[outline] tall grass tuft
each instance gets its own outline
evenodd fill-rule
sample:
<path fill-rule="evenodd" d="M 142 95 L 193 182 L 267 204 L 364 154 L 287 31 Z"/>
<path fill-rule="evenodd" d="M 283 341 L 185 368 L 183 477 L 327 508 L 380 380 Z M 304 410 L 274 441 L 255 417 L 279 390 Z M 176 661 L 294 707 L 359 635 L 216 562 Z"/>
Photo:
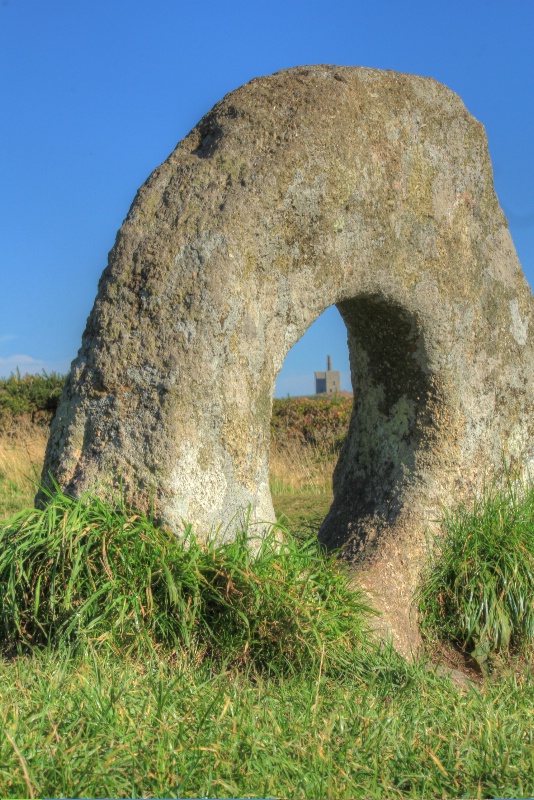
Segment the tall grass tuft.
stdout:
<path fill-rule="evenodd" d="M 481 499 L 474 502 L 472 509 L 463 508 L 444 517 L 444 534 L 438 541 L 431 564 L 423 578 L 418 598 L 423 633 L 450 640 L 471 652 L 480 663 L 496 652 L 521 651 L 532 643 L 534 636 L 534 486 L 525 487 L 509 481 L 506 489 L 488 489 Z"/>
<path fill-rule="evenodd" d="M 369 610 L 360 593 L 348 587 L 346 575 L 310 541 L 300 544 L 285 531 L 283 543 L 273 528 L 261 542 L 254 542 L 250 526 L 238 532 L 234 541 L 199 543 L 189 526 L 180 539 L 119 503 L 111 504 L 94 497 L 74 499 L 57 492 L 44 509 L 22 511 L 0 527 L 0 636 L 6 646 L 52 645 L 85 641 L 106 642 L 118 651 L 191 651 L 200 659 L 283 674 L 298 671 L 321 659 L 326 670 L 348 668 L 366 639 Z"/>

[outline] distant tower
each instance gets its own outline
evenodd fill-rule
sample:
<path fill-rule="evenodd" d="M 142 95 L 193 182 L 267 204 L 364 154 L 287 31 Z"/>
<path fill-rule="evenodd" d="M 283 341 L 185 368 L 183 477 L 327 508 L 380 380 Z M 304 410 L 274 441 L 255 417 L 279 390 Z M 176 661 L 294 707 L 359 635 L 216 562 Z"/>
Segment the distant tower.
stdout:
<path fill-rule="evenodd" d="M 327 355 L 327 372 L 315 372 L 316 394 L 336 394 L 340 392 L 340 371 L 332 371 L 332 363 L 331 356 Z"/>

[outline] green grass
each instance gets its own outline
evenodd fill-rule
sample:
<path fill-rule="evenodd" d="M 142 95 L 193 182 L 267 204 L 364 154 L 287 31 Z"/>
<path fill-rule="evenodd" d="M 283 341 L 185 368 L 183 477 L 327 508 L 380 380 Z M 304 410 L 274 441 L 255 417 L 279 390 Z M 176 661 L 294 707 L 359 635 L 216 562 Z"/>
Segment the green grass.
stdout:
<path fill-rule="evenodd" d="M 26 487 L 22 487 L 20 481 L 10 477 L 7 473 L 0 469 L 0 521 L 6 519 L 15 513 L 21 508 L 29 504 L 33 499 L 32 495 L 27 491 Z"/>
<path fill-rule="evenodd" d="M 90 497 L 75 501 L 57 493 L 45 510 L 25 510 L 0 526 L 0 620 L 4 650 L 0 662 L 0 797 L 111 796 L 373 798 L 533 796 L 534 790 L 534 675 L 511 671 L 462 691 L 421 660 L 409 665 L 387 645 L 378 645 L 368 632 L 374 620 L 359 593 L 349 589 L 345 573 L 298 530 L 294 537 L 280 528 L 250 550 L 254 529 L 250 526 L 229 543 L 196 541 L 190 528 L 181 542 L 117 502 L 113 505 Z M 494 542 L 489 551 L 507 564 L 532 533 L 532 493 L 512 496 L 493 494 L 474 506 L 475 515 L 463 511 L 447 518 L 447 533 L 429 574 L 443 574 L 442 555 L 461 522 L 471 544 L 462 548 L 470 557 L 459 575 L 478 574 L 478 581 L 488 583 L 487 547 L 473 548 L 474 529 L 483 531 L 476 540 Z M 313 523 L 302 506 L 300 523 L 311 530 Z M 508 587 L 514 583 L 521 565 L 508 573 Z"/>
<path fill-rule="evenodd" d="M 69 657 L 67 653 L 43 652 L 0 663 L 0 794 L 5 797 L 53 796 L 88 797 L 169 796 L 339 798 L 370 797 L 518 797 L 531 795 L 534 788 L 533 679 L 528 675 L 521 681 L 511 678 L 462 695 L 450 682 L 426 671 L 421 664 L 409 666 L 388 650 L 375 654 L 365 679 L 324 674 L 318 663 L 303 672 L 275 679 L 240 670 L 215 670 L 205 663 L 198 665 L 185 656 L 170 660 L 125 658 L 102 649 Z"/>
<path fill-rule="evenodd" d="M 419 595 L 419 606 L 424 633 L 454 642 L 463 649 L 470 651 L 481 664 L 496 653 L 531 651 L 534 634 L 534 488 L 508 482 L 504 489 L 490 489 L 469 508 L 460 508 L 457 512 L 444 516 L 444 535 L 437 540 L 431 563 L 424 576 Z"/>
<path fill-rule="evenodd" d="M 360 592 L 349 589 L 344 572 L 311 540 L 300 542 L 276 526 L 262 539 L 254 539 L 252 525 L 240 532 L 227 544 L 214 537 L 205 544 L 198 542 L 189 527 L 180 539 L 120 504 L 87 497 L 75 500 L 57 492 L 44 509 L 23 511 L 0 528 L 0 639 L 6 647 L 109 642 L 116 650 L 154 652 L 160 648 L 170 653 L 188 649 L 220 664 L 241 664 L 279 675 L 307 668 L 322 657 L 328 669 L 354 669 L 367 637 L 369 610 Z"/>
<path fill-rule="evenodd" d="M 314 495 L 303 493 L 296 492 L 284 494 L 273 494 L 272 496 L 275 513 L 290 530 L 300 531 L 311 536 L 316 536 L 321 523 L 327 514 L 333 499 L 333 494 Z"/>

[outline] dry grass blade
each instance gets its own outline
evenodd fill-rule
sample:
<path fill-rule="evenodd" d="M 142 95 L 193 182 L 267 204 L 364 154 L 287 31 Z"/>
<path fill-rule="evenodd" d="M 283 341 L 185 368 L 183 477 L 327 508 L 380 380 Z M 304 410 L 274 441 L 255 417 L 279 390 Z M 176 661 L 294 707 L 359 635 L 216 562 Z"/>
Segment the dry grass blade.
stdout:
<path fill-rule="evenodd" d="M 21 753 L 16 743 L 7 730 L 4 730 L 4 734 L 11 745 L 21 765 L 24 777 L 24 780 L 28 789 L 29 797 L 33 799 L 35 796 L 33 785 L 31 780 L 29 774 L 26 762 Z"/>

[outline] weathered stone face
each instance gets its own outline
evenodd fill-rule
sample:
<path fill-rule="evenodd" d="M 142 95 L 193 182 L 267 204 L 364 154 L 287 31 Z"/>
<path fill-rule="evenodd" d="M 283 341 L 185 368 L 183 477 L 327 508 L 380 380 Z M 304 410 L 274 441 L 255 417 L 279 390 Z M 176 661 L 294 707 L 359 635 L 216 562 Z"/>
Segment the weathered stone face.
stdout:
<path fill-rule="evenodd" d="M 425 532 L 432 527 L 442 504 L 451 506 L 468 497 L 501 470 L 503 457 L 526 468 L 534 468 L 533 347 L 534 304 L 496 197 L 484 130 L 450 90 L 430 79 L 360 68 L 318 66 L 288 70 L 250 82 L 220 101 L 141 187 L 114 244 L 51 434 L 43 476 L 75 494 L 120 483 L 139 509 L 151 508 L 176 533 L 187 520 L 200 532 L 231 522 L 249 504 L 257 521 L 274 519 L 268 484 L 269 424 L 274 383 L 288 350 L 327 307 L 336 303 L 347 326 L 355 404 L 348 440 L 334 475 L 334 501 L 320 535 L 362 566 L 361 580 L 375 595 L 402 650 L 417 643 L 416 627 L 408 611 L 423 552 Z"/>

